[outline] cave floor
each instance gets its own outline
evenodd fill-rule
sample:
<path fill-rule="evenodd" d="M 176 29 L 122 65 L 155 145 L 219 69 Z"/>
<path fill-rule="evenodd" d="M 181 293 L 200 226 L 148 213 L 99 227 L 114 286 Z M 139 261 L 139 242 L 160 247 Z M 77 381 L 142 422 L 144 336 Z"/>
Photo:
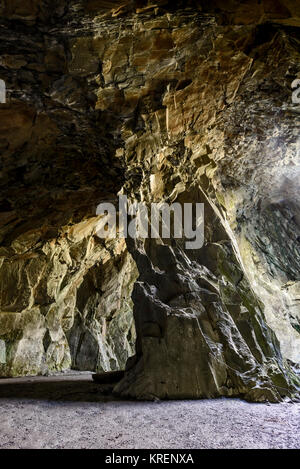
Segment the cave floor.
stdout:
<path fill-rule="evenodd" d="M 150 402 L 124 401 L 111 397 L 106 388 L 101 387 L 93 382 L 89 373 L 72 373 L 58 376 L 10 379 L 0 379 L 0 449 L 27 448 L 57 449 L 74 448 L 135 449 L 140 448 L 156 449 L 229 448 L 300 448 L 300 403 L 262 404 L 248 403 L 238 399 L 218 399 Z"/>

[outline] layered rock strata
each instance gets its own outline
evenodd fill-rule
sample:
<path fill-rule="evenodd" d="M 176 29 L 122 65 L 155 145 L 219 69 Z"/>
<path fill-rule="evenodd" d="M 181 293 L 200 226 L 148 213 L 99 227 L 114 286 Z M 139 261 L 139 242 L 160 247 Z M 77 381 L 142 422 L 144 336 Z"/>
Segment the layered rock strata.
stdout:
<path fill-rule="evenodd" d="M 1 252 L 4 301 L 0 321 L 7 325 L 7 336 L 0 331 L 0 339 L 10 346 L 12 364 L 17 350 L 14 331 L 21 330 L 24 354 L 34 352 L 37 343 L 65 341 L 63 361 L 80 369 L 114 370 L 124 365 L 135 340 L 129 295 L 139 269 L 139 276 L 133 290 L 134 315 L 137 332 L 136 356 L 128 361 L 124 379 L 114 388 L 118 394 L 136 397 L 208 397 L 241 395 L 250 400 L 277 400 L 296 391 L 297 379 L 285 361 L 299 362 L 299 262 L 300 256 L 298 198 L 299 152 L 299 105 L 292 102 L 291 82 L 299 76 L 299 8 L 293 1 L 259 2 L 166 2 L 121 4 L 96 0 L 55 5 L 50 15 L 45 2 L 32 2 L 30 11 L 16 1 L 2 10 L 1 78 L 7 82 L 9 102 L 1 107 L 3 173 L 1 230 L 3 247 Z M 205 244 L 199 251 L 186 250 L 179 240 L 128 240 L 127 247 L 137 267 L 125 251 L 123 240 L 113 241 L 111 250 L 95 236 L 95 224 L 73 248 L 68 233 L 82 224 L 93 223 L 97 203 L 115 199 L 120 188 L 132 201 L 155 202 L 201 202 L 205 204 Z M 65 315 L 71 318 L 62 336 L 44 335 L 43 321 L 51 308 L 54 323 Z M 68 258 L 53 276 L 49 271 L 54 247 L 60 243 L 69 243 L 59 254 Z M 22 369 L 11 367 L 11 374 L 28 373 L 27 358 Z M 15 271 L 12 282 L 6 280 L 10 267 Z M 111 291 L 121 283 L 117 301 Z M 114 311 L 110 329 L 104 325 Z M 17 277 L 20 293 L 13 290 Z M 61 307 L 65 293 L 69 303 Z M 21 239 L 33 238 L 29 245 Z M 100 346 L 99 336 L 106 338 Z"/>

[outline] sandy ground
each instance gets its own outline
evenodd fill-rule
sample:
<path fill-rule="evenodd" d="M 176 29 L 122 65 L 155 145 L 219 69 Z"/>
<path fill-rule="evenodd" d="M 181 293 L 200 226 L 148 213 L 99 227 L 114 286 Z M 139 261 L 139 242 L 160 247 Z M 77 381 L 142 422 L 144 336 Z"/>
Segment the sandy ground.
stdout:
<path fill-rule="evenodd" d="M 123 449 L 146 448 L 152 449 L 229 448 L 300 448 L 300 403 L 264 404 L 252 404 L 236 399 L 227 399 L 184 401 L 137 402 L 115 400 L 99 391 L 99 385 L 94 384 L 89 374 L 72 374 L 54 377 L 11 379 L 0 380 L 0 448 L 92 448 Z"/>

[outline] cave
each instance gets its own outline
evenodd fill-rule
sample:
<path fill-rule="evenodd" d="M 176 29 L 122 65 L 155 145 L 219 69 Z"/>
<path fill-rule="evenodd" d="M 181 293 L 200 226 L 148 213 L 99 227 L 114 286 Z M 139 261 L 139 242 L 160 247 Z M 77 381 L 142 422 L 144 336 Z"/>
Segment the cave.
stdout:
<path fill-rule="evenodd" d="M 160 403 L 162 413 L 174 412 L 173 401 L 190 413 L 220 408 L 225 424 L 241 405 L 241 414 L 253 405 L 258 417 L 271 411 L 275 422 L 284 417 L 296 426 L 300 394 L 300 116 L 300 2 L 296 0 L 163 0 L 151 1 L 85 0 L 4 0 L 0 7 L 0 144 L 1 158 L 0 187 L 0 401 L 13 412 L 13 399 L 60 400 L 75 400 L 79 410 L 81 405 L 109 402 L 116 413 L 115 401 L 125 402 L 134 414 L 138 406 Z M 121 212 L 119 201 L 125 197 L 132 209 L 123 220 L 126 226 L 134 221 L 136 207 L 171 206 L 169 237 L 160 217 L 158 231 L 123 236 L 121 223 L 116 222 L 112 236 L 100 236 L 99 225 L 107 229 L 100 206 L 112 207 L 119 217 Z M 203 207 L 201 246 L 194 246 L 189 235 L 180 226 L 173 207 Z M 15 440 L 4 424 L 2 448 L 40 447 L 51 443 Z M 248 441 L 207 440 L 206 447 L 260 446 L 249 430 Z M 261 442 L 265 447 L 300 446 L 299 436 L 291 443 L 275 438 Z M 190 232 L 197 233 L 199 218 L 196 211 L 190 209 Z M 74 447 L 89 447 L 89 442 L 76 442 Z M 292 404 L 295 413 L 290 417 L 286 405 Z M 122 448 L 137 444 L 124 441 Z M 110 447 L 104 436 L 103 447 Z"/>

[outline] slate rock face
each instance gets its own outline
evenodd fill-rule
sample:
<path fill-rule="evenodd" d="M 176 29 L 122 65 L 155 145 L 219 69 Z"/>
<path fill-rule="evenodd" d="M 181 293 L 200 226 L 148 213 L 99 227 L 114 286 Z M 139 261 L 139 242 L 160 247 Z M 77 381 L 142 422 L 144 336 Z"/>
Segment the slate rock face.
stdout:
<path fill-rule="evenodd" d="M 97 216 L 65 229 L 57 238 L 45 241 L 39 232 L 34 231 L 34 237 L 19 236 L 10 249 L 2 249 L 1 282 L 1 312 L 0 316 L 1 336 L 6 348 L 6 358 L 0 365 L 2 376 L 46 373 L 73 368 L 81 370 L 108 371 L 125 367 L 127 357 L 134 353 L 135 339 L 135 329 L 133 323 L 131 293 L 136 274 L 136 267 L 126 249 L 125 242 L 103 243 L 95 238 L 93 233 L 97 224 Z"/>
<path fill-rule="evenodd" d="M 297 378 L 284 362 L 276 335 L 266 324 L 262 305 L 252 290 L 246 277 L 242 270 L 229 237 L 216 214 L 194 183 L 190 181 L 183 193 L 184 200 L 180 195 L 175 200 L 183 203 L 188 194 L 189 200 L 205 203 L 205 244 L 200 250 L 185 250 L 185 240 L 128 240 L 128 247 L 141 273 L 133 288 L 134 314 L 137 331 L 136 356 L 129 359 L 125 376 L 114 388 L 114 392 L 123 396 L 141 399 L 166 398 L 196 398 L 226 396 L 241 396 L 248 400 L 277 402 L 282 397 L 295 391 Z"/>
<path fill-rule="evenodd" d="M 71 329 L 66 333 L 73 359 L 72 368 L 81 370 L 112 371 L 125 368 L 127 358 L 132 355 L 135 349 L 136 336 L 132 312 L 132 302 L 131 298 L 132 286 L 137 276 L 136 267 L 129 253 L 125 251 L 109 260 L 103 269 L 96 265 L 88 271 L 77 292 L 77 301 L 74 322 Z"/>
<path fill-rule="evenodd" d="M 110 372 L 124 367 L 127 358 L 133 354 L 136 339 L 136 356 L 128 359 L 125 375 L 114 391 L 132 397 L 206 397 L 241 395 L 250 400 L 277 400 L 296 391 L 298 381 L 286 361 L 300 362 L 299 306 L 299 105 L 292 102 L 291 82 L 299 76 L 299 8 L 293 1 L 203 2 L 143 2 L 92 1 L 53 2 L 40 1 L 4 2 L 1 11 L 1 78 L 7 83 L 8 102 L 1 105 L 0 142 L 3 167 L 1 174 L 1 240 L 0 375 L 37 374 L 70 367 Z M 119 190 L 133 202 L 201 202 L 205 204 L 205 244 L 200 250 L 185 250 L 184 240 L 166 239 L 113 240 L 100 240 L 96 235 L 96 205 L 104 200 L 116 202 Z M 132 305 L 137 337 L 133 325 Z"/>

